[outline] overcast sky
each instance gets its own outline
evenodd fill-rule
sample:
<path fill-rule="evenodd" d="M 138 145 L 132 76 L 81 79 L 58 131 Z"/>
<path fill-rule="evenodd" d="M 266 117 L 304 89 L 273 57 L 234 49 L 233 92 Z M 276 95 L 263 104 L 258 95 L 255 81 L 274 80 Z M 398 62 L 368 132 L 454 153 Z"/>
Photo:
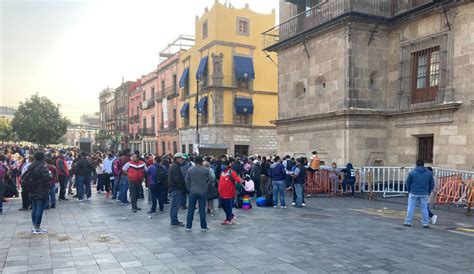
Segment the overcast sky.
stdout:
<path fill-rule="evenodd" d="M 206 6 L 211 8 L 215 0 L 82 0 L 38 0 L 34 1 L 12 0 L 0 0 L 1 34 L 0 40 L 1 54 L 1 69 L 0 74 L 1 90 L 0 105 L 15 106 L 35 92 L 48 97 L 54 102 L 61 104 L 61 112 L 76 123 L 82 113 L 91 113 L 99 110 L 98 96 L 103 87 L 117 87 L 121 82 L 122 75 L 127 80 L 134 80 L 156 68 L 159 60 L 158 52 L 180 34 L 194 35 L 194 24 L 196 15 L 201 16 Z M 238 9 L 249 3 L 252 10 L 269 14 L 273 8 L 278 9 L 278 0 L 229 0 Z M 227 0 L 219 0 L 223 4 Z"/>

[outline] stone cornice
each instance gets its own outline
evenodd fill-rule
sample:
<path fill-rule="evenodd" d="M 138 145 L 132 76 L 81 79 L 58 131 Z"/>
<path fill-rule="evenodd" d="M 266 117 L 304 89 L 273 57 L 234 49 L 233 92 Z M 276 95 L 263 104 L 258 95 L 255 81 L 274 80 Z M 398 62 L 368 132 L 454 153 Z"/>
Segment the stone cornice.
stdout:
<path fill-rule="evenodd" d="M 200 48 L 198 52 L 202 52 L 211 47 L 216 46 L 220 46 L 239 47 L 251 49 L 256 49 L 256 46 L 244 44 L 237 43 L 219 40 L 214 40 Z"/>
<path fill-rule="evenodd" d="M 273 124 L 278 125 L 283 125 L 291 123 L 299 123 L 314 120 L 336 119 L 341 118 L 352 116 L 364 116 L 376 118 L 394 117 L 397 116 L 418 114 L 442 111 L 446 110 L 450 111 L 454 111 L 460 108 L 462 102 L 450 102 L 444 104 L 422 107 L 414 108 L 410 109 L 394 110 L 383 110 L 361 109 L 347 109 L 324 113 L 309 115 L 304 116 L 278 120 L 272 121 Z"/>

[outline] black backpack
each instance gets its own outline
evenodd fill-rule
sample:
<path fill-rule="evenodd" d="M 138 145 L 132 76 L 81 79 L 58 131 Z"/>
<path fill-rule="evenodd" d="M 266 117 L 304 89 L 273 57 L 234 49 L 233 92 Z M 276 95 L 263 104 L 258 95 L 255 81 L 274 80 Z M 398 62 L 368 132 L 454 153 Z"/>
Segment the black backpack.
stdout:
<path fill-rule="evenodd" d="M 157 176 L 158 184 L 165 184 L 167 180 L 167 175 L 163 167 L 163 166 L 156 164 L 155 165 L 157 169 Z"/>
<path fill-rule="evenodd" d="M 34 177 L 35 167 L 30 166 L 25 173 L 21 176 L 22 186 L 23 187 L 24 187 L 29 191 L 34 189 L 35 187 L 35 179 Z"/>

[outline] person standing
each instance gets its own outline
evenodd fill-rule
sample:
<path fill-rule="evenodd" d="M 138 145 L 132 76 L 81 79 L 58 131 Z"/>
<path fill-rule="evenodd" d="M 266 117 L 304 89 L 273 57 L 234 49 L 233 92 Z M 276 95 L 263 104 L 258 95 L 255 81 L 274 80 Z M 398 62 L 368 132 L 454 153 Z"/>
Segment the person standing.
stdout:
<path fill-rule="evenodd" d="M 87 159 L 87 155 L 85 152 L 81 152 L 76 167 L 76 172 L 77 180 L 76 184 L 77 192 L 77 201 L 83 201 L 85 194 L 88 201 L 91 197 L 91 182 L 93 174 L 94 168 L 91 162 Z"/>
<path fill-rule="evenodd" d="M 168 179 L 169 185 L 169 189 L 171 197 L 171 201 L 170 216 L 172 226 L 184 226 L 184 223 L 180 222 L 178 218 L 178 211 L 182 204 L 183 194 L 185 193 L 186 189 L 185 179 L 180 167 L 184 164 L 185 159 L 182 153 L 177 153 L 174 155 L 173 164 L 170 166 Z"/>
<path fill-rule="evenodd" d="M 137 206 L 137 201 L 140 194 L 139 190 L 142 185 L 147 170 L 146 163 L 140 159 L 138 154 L 134 153 L 131 158 L 131 160 L 124 165 L 122 169 L 122 174 L 127 176 L 129 186 L 131 203 L 133 212 L 136 212 L 142 209 Z"/>
<path fill-rule="evenodd" d="M 69 171 L 67 162 L 65 157 L 64 156 L 64 151 L 62 150 L 61 149 L 55 163 L 58 174 L 59 186 L 60 186 L 59 195 L 59 200 L 62 201 L 66 201 L 69 200 L 65 197 L 67 185 L 67 181 L 69 176 Z"/>
<path fill-rule="evenodd" d="M 422 222 L 423 228 L 429 228 L 428 198 L 430 193 L 434 190 L 434 180 L 431 172 L 428 171 L 424 166 L 424 162 L 421 160 L 417 160 L 416 164 L 416 168 L 409 173 L 407 177 L 406 183 L 407 189 L 409 193 L 407 211 L 407 215 L 403 226 L 411 227 L 412 223 L 414 212 L 417 202 L 419 202 L 422 215 Z"/>
<path fill-rule="evenodd" d="M 320 157 L 318 156 L 317 151 L 313 151 L 312 154 L 312 156 L 310 158 L 310 170 L 313 172 L 319 171 L 320 167 Z"/>
<path fill-rule="evenodd" d="M 31 202 L 29 198 L 29 195 L 27 187 L 23 180 L 21 180 L 21 190 L 22 190 L 21 194 L 22 202 L 22 207 L 18 210 L 22 211 L 29 210 L 30 206 L 31 206 Z M 34 156 L 30 154 L 26 163 L 23 165 L 22 170 L 22 176 L 24 175 L 34 160 Z"/>
<path fill-rule="evenodd" d="M 287 208 L 285 201 L 285 188 L 286 170 L 282 163 L 280 156 L 276 156 L 274 160 L 275 161 L 271 166 L 271 174 L 273 190 L 273 202 L 274 208 L 277 208 L 278 200 L 278 195 L 280 195 L 280 200 L 281 208 Z"/>
<path fill-rule="evenodd" d="M 252 164 L 252 169 L 251 167 L 250 174 L 251 178 L 254 182 L 257 196 L 257 198 L 262 196 L 262 193 L 260 185 L 260 181 L 262 173 L 262 167 L 258 159 L 255 159 Z"/>
<path fill-rule="evenodd" d="M 125 205 L 129 204 L 127 196 L 129 186 L 128 181 L 128 176 L 124 174 L 122 170 L 123 166 L 131 160 L 130 153 L 130 149 L 124 149 L 122 153 L 122 155 L 117 163 L 118 167 L 119 187 L 119 199 L 122 205 L 126 206 Z"/>
<path fill-rule="evenodd" d="M 270 170 L 270 164 L 266 157 L 262 157 L 261 170 L 261 175 L 260 184 L 261 188 L 262 196 L 266 196 L 270 190 L 271 183 Z"/>
<path fill-rule="evenodd" d="M 113 151 L 108 151 L 107 159 L 106 157 L 104 160 L 103 168 L 104 178 L 104 182 L 106 193 L 106 199 L 109 198 L 110 192 L 112 191 L 110 190 L 114 188 L 114 184 L 113 163 L 115 159 L 116 159 L 114 154 Z"/>
<path fill-rule="evenodd" d="M 434 185 L 433 190 L 430 194 L 429 196 L 428 207 L 428 212 L 430 220 L 433 225 L 437 223 L 438 216 L 434 214 L 433 213 L 430 209 L 430 205 L 432 205 L 436 203 L 437 194 L 438 190 L 438 183 L 436 177 L 434 177 L 434 175 L 432 167 L 427 167 L 428 170 L 432 173 L 434 181 Z"/>
<path fill-rule="evenodd" d="M 156 214 L 157 202 L 159 206 L 160 215 L 164 213 L 164 205 L 166 198 L 166 190 L 165 186 L 167 182 L 168 178 L 167 171 L 166 167 L 161 164 L 162 160 L 161 156 L 157 156 L 154 160 L 156 162 L 148 167 L 148 174 L 149 190 L 151 194 L 151 201 L 152 205 L 150 211 L 146 212 L 149 214 Z"/>
<path fill-rule="evenodd" d="M 43 152 L 39 151 L 34 154 L 34 162 L 30 166 L 27 171 L 24 175 L 22 179 L 26 183 L 32 205 L 32 220 L 33 228 L 32 233 L 36 235 L 37 234 L 45 234 L 49 232 L 41 228 L 41 223 L 44 209 L 49 197 L 50 187 L 50 181 L 52 174 L 44 164 L 45 156 Z"/>
<path fill-rule="evenodd" d="M 351 186 L 351 196 L 354 197 L 355 193 L 356 172 L 356 171 L 353 166 L 352 163 L 347 163 L 346 167 L 340 171 L 343 173 L 344 173 L 344 179 L 342 183 L 342 191 L 345 192 L 346 192 L 346 187 L 349 183 Z"/>
<path fill-rule="evenodd" d="M 0 214 L 4 213 L 3 212 L 3 199 L 5 187 L 5 178 L 8 172 L 8 169 L 5 163 L 6 159 L 6 156 L 2 154 L 0 156 Z"/>
<path fill-rule="evenodd" d="M 58 183 L 58 173 L 53 160 L 54 159 L 48 158 L 46 160 L 47 167 L 51 174 L 49 194 L 49 202 L 50 203 L 46 202 L 45 207 L 45 209 L 54 208 L 52 209 L 56 208 L 56 183 Z"/>
<path fill-rule="evenodd" d="M 197 156 L 195 160 L 195 166 L 189 169 L 186 175 L 185 181 L 187 190 L 189 194 L 189 204 L 187 217 L 186 230 L 190 231 L 192 227 L 192 224 L 196 207 L 197 201 L 199 205 L 199 211 L 201 228 L 204 232 L 208 230 L 206 219 L 206 206 L 208 185 L 212 182 L 212 178 L 210 175 L 210 170 L 202 165 L 204 161 L 203 156 Z"/>
<path fill-rule="evenodd" d="M 186 176 L 187 172 L 191 167 L 192 169 L 192 163 L 190 158 L 188 154 L 183 154 L 184 160 L 183 164 L 180 165 L 180 168 L 182 173 L 184 177 Z M 181 208 L 184 210 L 188 209 L 186 201 L 187 201 L 187 197 L 186 193 L 183 193 L 183 196 L 181 200 Z"/>
<path fill-rule="evenodd" d="M 236 218 L 232 211 L 234 203 L 234 199 L 236 194 L 236 184 L 241 182 L 241 179 L 235 171 L 231 169 L 232 161 L 227 160 L 222 163 L 225 168 L 221 174 L 218 186 L 218 190 L 221 201 L 222 208 L 226 214 L 226 218 L 221 225 L 231 225 Z"/>
<path fill-rule="evenodd" d="M 296 196 L 296 207 L 303 207 L 303 191 L 306 179 L 306 169 L 304 166 L 303 159 L 299 158 L 296 161 L 296 167 L 293 174 L 290 175 L 293 177 L 294 183 L 294 189 Z"/>

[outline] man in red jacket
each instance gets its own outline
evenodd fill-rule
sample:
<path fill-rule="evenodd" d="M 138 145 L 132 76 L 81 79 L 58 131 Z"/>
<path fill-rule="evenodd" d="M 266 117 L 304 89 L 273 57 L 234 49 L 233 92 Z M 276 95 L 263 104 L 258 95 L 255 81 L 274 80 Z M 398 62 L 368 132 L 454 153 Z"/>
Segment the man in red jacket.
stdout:
<path fill-rule="evenodd" d="M 128 178 L 130 194 L 132 209 L 133 212 L 136 212 L 142 209 L 137 206 L 138 192 L 141 186 L 146 173 L 147 169 L 146 163 L 142 160 L 140 160 L 139 155 L 133 154 L 130 161 L 125 164 L 122 169 L 123 175 L 126 175 Z"/>
<path fill-rule="evenodd" d="M 235 214 L 232 213 L 233 204 L 236 193 L 236 184 L 241 182 L 241 180 L 237 173 L 231 169 L 231 161 L 226 161 L 222 163 L 227 167 L 222 173 L 219 181 L 218 188 L 219 194 L 221 198 L 222 206 L 223 209 L 226 214 L 226 218 L 222 225 L 231 225 L 233 220 L 237 219 L 236 218 Z"/>

